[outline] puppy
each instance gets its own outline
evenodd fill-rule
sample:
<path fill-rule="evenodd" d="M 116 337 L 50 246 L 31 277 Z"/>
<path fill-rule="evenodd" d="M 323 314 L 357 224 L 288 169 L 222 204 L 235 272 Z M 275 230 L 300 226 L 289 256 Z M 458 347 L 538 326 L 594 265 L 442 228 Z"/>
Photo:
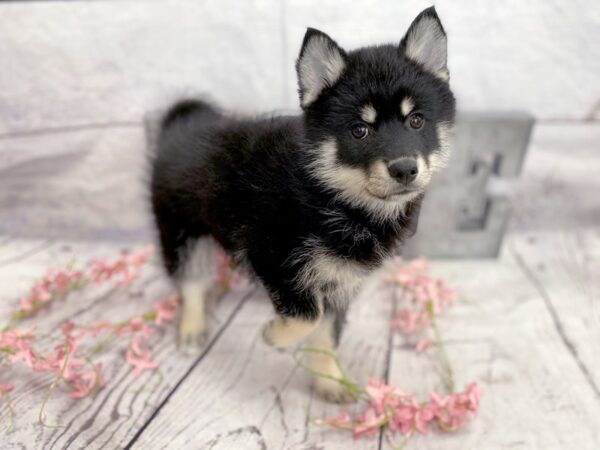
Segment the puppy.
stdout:
<path fill-rule="evenodd" d="M 264 326 L 263 337 L 268 344 L 284 348 L 306 338 L 308 346 L 334 352 L 340 337 L 348 305 L 367 275 L 380 265 L 395 246 L 415 233 L 421 200 L 434 172 L 443 167 L 449 155 L 448 136 L 454 121 L 455 102 L 448 83 L 446 34 L 433 7 L 425 10 L 416 18 L 399 44 L 369 47 L 347 52 L 326 34 L 311 28 L 307 29 L 296 66 L 302 115 L 258 120 L 229 117 L 203 100 L 187 100 L 174 105 L 164 117 L 152 172 L 151 197 L 165 265 L 178 286 L 183 303 L 180 330 L 180 344 L 186 347 L 199 346 L 205 333 L 204 304 L 214 279 L 214 252 L 218 244 L 261 281 L 269 295 L 277 315 Z M 344 388 L 332 378 L 316 377 L 315 389 L 333 402 L 350 400 Z M 336 379 L 342 374 L 330 356 L 315 353 L 309 362 L 313 369 Z"/>

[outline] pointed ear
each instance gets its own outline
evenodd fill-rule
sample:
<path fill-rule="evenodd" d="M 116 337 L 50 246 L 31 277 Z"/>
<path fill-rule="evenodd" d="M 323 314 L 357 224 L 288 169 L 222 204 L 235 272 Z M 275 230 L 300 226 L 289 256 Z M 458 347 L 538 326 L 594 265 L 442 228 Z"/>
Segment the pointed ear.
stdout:
<path fill-rule="evenodd" d="M 446 34 L 434 7 L 430 7 L 421 12 L 414 20 L 400 44 L 400 48 L 408 58 L 422 65 L 424 69 L 432 73 L 444 81 L 448 81 L 449 77 L 449 73 L 447 67 L 447 41 Z"/>
<path fill-rule="evenodd" d="M 316 29 L 308 28 L 305 35 L 299 57 L 296 64 L 298 78 L 301 106 L 305 108 L 315 101 L 324 89 L 333 86 L 343 72 L 346 65 L 346 53 L 329 36 Z"/>

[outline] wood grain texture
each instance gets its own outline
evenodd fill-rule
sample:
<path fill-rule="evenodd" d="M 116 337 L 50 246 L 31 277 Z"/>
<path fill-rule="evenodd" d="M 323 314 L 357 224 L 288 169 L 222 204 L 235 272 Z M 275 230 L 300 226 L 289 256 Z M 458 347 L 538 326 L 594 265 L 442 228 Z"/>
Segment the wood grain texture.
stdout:
<path fill-rule="evenodd" d="M 46 423 L 61 425 L 56 429 L 43 428 L 36 422 L 42 399 L 51 380 L 48 376 L 30 373 L 17 365 L 10 369 L 3 369 L 3 382 L 7 375 L 17 386 L 12 396 L 17 415 L 13 430 L 7 433 L 2 440 L 11 448 L 111 448 L 122 447 L 129 441 L 187 374 L 203 357 L 203 353 L 191 358 L 180 355 L 176 350 L 174 326 L 167 326 L 151 339 L 155 358 L 161 362 L 160 372 L 145 373 L 137 379 L 133 377 L 131 367 L 124 362 L 124 345 L 113 348 L 109 355 L 97 358 L 103 364 L 107 385 L 93 397 L 78 401 L 69 399 L 66 393 L 56 392 L 46 407 Z M 126 289 L 92 289 L 90 294 L 75 294 L 63 301 L 59 301 L 43 313 L 25 323 L 34 324 L 40 332 L 52 333 L 65 319 L 84 324 L 103 319 L 117 321 L 140 314 L 152 308 L 153 303 L 173 291 L 158 265 L 155 261 L 143 277 Z M 114 244 L 81 244 L 64 242 L 52 246 L 42 253 L 23 258 L 0 272 L 3 281 L 14 280 L 14 283 L 3 283 L 0 292 L 0 304 L 13 308 L 18 302 L 14 292 L 22 292 L 50 266 L 60 266 L 76 257 L 83 259 L 94 256 L 115 256 L 121 247 Z M 243 303 L 249 286 L 245 284 L 233 290 L 212 311 L 212 332 L 205 351 L 208 351 Z M 8 425 L 8 410 L 3 402 L 0 406 L 0 423 Z M 6 318 L 9 312 L 5 309 L 1 317 Z"/>
<path fill-rule="evenodd" d="M 549 233 L 530 233 L 511 239 L 508 249 L 545 303 L 550 314 L 556 331 L 586 379 L 589 386 L 594 392 L 598 402 L 600 402 L 600 231 L 597 227 Z"/>
<path fill-rule="evenodd" d="M 437 273 L 459 288 L 460 298 L 456 306 L 439 320 L 454 369 L 458 389 L 463 389 L 469 381 L 478 380 L 484 391 L 480 417 L 466 429 L 454 434 L 411 438 L 409 449 L 558 449 L 572 448 L 593 450 L 600 447 L 600 430 L 597 425 L 600 412 L 600 400 L 596 391 L 597 361 L 600 323 L 592 318 L 594 307 L 589 293 L 597 291 L 599 281 L 597 275 L 593 282 L 591 269 L 597 266 L 599 249 L 596 230 L 586 234 L 585 252 L 575 239 L 564 239 L 571 233 L 548 233 L 533 240 L 524 236 L 510 236 L 507 249 L 498 261 L 435 262 L 434 268 Z M 390 380 L 425 396 L 429 388 L 442 388 L 437 360 L 417 355 L 397 335 L 392 353 Z M 546 286 L 555 305 L 550 308 L 541 286 Z M 572 259 L 588 261 L 585 268 L 576 264 L 560 264 Z M 544 259 L 544 269 L 539 269 L 536 261 L 539 257 Z M 531 276 L 529 264 L 542 271 Z"/>

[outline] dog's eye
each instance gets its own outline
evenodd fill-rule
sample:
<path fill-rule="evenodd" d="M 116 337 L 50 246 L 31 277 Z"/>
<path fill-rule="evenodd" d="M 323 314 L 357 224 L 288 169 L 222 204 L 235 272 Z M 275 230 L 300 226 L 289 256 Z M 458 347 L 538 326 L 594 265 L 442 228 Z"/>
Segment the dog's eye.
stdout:
<path fill-rule="evenodd" d="M 351 132 L 354 138 L 358 139 L 362 139 L 366 138 L 369 134 L 369 129 L 365 124 L 359 123 L 354 125 L 353 125 L 351 129 Z"/>
<path fill-rule="evenodd" d="M 408 117 L 410 127 L 416 130 L 422 128 L 425 122 L 423 115 L 416 113 L 411 115 Z"/>

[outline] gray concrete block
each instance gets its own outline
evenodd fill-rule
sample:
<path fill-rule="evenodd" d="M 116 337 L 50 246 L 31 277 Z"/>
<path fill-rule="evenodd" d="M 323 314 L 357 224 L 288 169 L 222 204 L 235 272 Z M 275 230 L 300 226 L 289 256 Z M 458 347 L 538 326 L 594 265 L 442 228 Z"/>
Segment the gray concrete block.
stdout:
<path fill-rule="evenodd" d="M 533 117 L 523 113 L 487 113 L 483 114 L 461 114 L 457 119 L 455 142 L 449 166 L 435 177 L 423 203 L 417 234 L 401 250 L 405 256 L 450 257 L 497 257 L 510 218 L 511 204 L 509 198 L 510 183 L 515 181 L 521 170 L 533 126 Z M 502 186 L 492 190 L 490 186 Z"/>

